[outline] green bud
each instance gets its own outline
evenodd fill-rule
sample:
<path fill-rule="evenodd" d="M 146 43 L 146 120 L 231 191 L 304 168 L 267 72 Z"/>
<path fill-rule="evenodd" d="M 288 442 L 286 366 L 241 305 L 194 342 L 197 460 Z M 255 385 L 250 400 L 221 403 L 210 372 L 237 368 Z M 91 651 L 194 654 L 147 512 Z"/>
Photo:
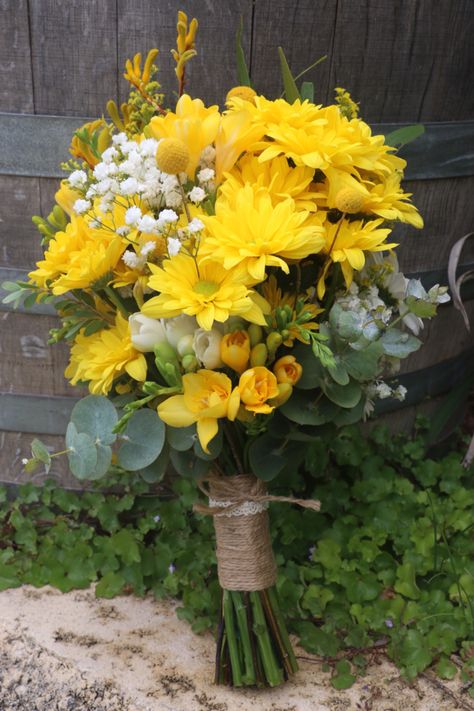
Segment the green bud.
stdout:
<path fill-rule="evenodd" d="M 263 338 L 263 331 L 262 327 L 256 324 L 250 324 L 247 330 L 248 332 L 251 347 L 252 347 L 261 342 Z"/>
<path fill-rule="evenodd" d="M 145 394 L 150 395 L 159 395 L 160 392 L 162 388 L 160 385 L 152 381 L 145 381 L 142 386 L 142 390 Z"/>
<path fill-rule="evenodd" d="M 277 326 L 280 331 L 286 328 L 287 324 L 287 315 L 285 311 L 279 307 L 275 310 L 275 317 Z"/>
<path fill-rule="evenodd" d="M 281 334 L 276 332 L 271 332 L 268 336 L 266 340 L 267 347 L 270 354 L 274 354 L 283 341 L 283 338 Z"/>
<path fill-rule="evenodd" d="M 195 372 L 199 367 L 199 362 L 196 357 L 192 354 L 188 354 L 183 357 L 182 362 L 182 366 L 186 373 L 191 372 Z"/>
<path fill-rule="evenodd" d="M 284 311 L 287 317 L 287 322 L 289 322 L 292 320 L 293 312 L 293 311 L 289 304 L 285 304 L 285 305 L 283 308 Z"/>
<path fill-rule="evenodd" d="M 241 317 L 237 316 L 230 316 L 228 320 L 225 323 L 224 327 L 225 333 L 233 333 L 234 331 L 245 330 L 246 328 L 246 323 Z"/>
<path fill-rule="evenodd" d="M 251 367 L 264 366 L 267 360 L 268 354 L 268 349 L 264 343 L 258 343 L 251 349 L 250 358 L 250 363 Z"/>
<path fill-rule="evenodd" d="M 167 384 L 171 386 L 175 386 L 181 384 L 180 364 L 176 352 L 169 343 L 163 342 L 156 345 L 154 349 L 155 355 L 155 362 L 158 369 Z"/>

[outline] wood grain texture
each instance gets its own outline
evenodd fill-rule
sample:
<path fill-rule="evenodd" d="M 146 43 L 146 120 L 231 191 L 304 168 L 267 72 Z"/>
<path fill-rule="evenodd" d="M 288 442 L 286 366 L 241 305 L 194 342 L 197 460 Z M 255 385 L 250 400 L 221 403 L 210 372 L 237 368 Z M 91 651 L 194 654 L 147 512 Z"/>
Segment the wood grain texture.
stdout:
<path fill-rule="evenodd" d="M 35 113 L 89 116 L 102 115 L 107 99 L 117 97 L 117 27 L 116 0 L 33 0 L 30 5 L 31 46 L 35 103 Z"/>
<path fill-rule="evenodd" d="M 0 391 L 7 393 L 66 395 L 80 397 L 80 391 L 68 385 L 63 374 L 68 362 L 68 347 L 63 343 L 52 346 L 48 344 L 49 330 L 60 324 L 55 317 L 41 316 L 26 313 L 9 312 L 0 314 L 1 328 L 0 346 L 2 357 L 0 363 Z"/>
<path fill-rule="evenodd" d="M 474 93 L 471 88 L 474 69 L 474 55 L 471 48 L 474 25 L 473 5 L 471 0 L 439 0 L 435 3 L 430 0 L 339 0 L 334 31 L 334 42 L 331 60 L 330 86 L 345 86 L 361 105 L 362 116 L 369 122 L 386 121 L 452 121 L 472 118 L 474 111 Z"/>
<path fill-rule="evenodd" d="M 296 0 L 292 2 L 285 0 L 256 0 L 255 5 L 252 38 L 251 71 L 252 80 L 258 93 L 262 93 L 271 98 L 279 96 L 282 90 L 278 51 L 278 46 L 282 46 L 291 69 L 295 76 L 323 55 L 328 55 L 328 59 L 306 74 L 301 80 L 313 81 L 315 86 L 315 101 L 323 103 L 327 101 L 330 69 L 337 5 L 337 0 Z"/>
<path fill-rule="evenodd" d="M 29 269 L 33 268 L 35 261 L 41 258 L 42 253 L 40 243 L 41 237 L 37 232 L 31 220 L 32 215 L 40 213 L 40 205 L 39 182 L 37 178 L 30 178 L 0 175 L 0 266 L 15 267 Z"/>
<path fill-rule="evenodd" d="M 474 201 L 471 197 L 474 193 L 474 177 L 408 182 L 404 184 L 406 190 L 413 193 L 413 200 L 426 222 L 422 231 L 406 226 L 397 226 L 393 232 L 400 245 L 397 251 L 402 271 L 409 272 L 439 268 L 447 268 L 450 250 L 453 244 L 466 233 L 474 230 Z M 474 244 L 470 241 L 463 254 L 462 261 L 467 262 L 474 260 Z"/>
<path fill-rule="evenodd" d="M 196 45 L 198 54 L 186 67 L 186 92 L 199 97 L 207 104 L 222 103 L 228 90 L 237 83 L 235 64 L 235 37 L 241 15 L 244 23 L 243 39 L 244 49 L 249 57 L 252 9 L 252 0 L 228 0 L 220 2 L 189 0 L 183 7 L 189 18 L 196 17 L 199 22 Z M 154 0 L 118 0 L 118 52 L 120 77 L 126 59 L 141 51 L 143 57 L 152 47 L 158 47 L 160 51 L 157 62 L 160 69 L 159 79 L 170 100 L 177 88 L 177 82 L 170 50 L 175 47 L 177 12 L 181 5 L 173 0 L 162 0 L 158 3 Z M 122 101 L 127 96 L 128 84 L 121 78 L 120 91 Z"/>
<path fill-rule="evenodd" d="M 2 80 L 0 84 L 0 111 L 33 113 L 33 90 L 29 36 L 28 0 L 0 0 L 0 65 L 2 69 Z"/>

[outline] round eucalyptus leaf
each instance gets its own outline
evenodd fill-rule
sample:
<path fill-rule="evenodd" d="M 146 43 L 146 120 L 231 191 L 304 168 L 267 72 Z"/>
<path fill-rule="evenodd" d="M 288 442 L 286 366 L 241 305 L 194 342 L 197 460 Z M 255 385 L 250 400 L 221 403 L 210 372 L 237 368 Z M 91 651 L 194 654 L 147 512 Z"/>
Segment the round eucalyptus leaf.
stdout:
<path fill-rule="evenodd" d="M 318 397 L 318 393 L 313 391 L 311 392 L 304 392 L 295 390 L 287 402 L 279 408 L 280 412 L 285 415 L 288 419 L 301 425 L 319 425 L 328 422 L 328 415 L 321 406 L 321 401 Z"/>
<path fill-rule="evenodd" d="M 80 479 L 88 479 L 97 465 L 97 449 L 93 440 L 87 433 L 78 433 L 74 423 L 70 422 L 67 429 L 66 438 L 66 443 L 69 450 L 67 454 L 70 468 L 73 475 Z"/>
<path fill-rule="evenodd" d="M 325 377 L 325 371 L 319 359 L 315 357 L 315 356 L 310 345 L 298 344 L 292 352 L 296 359 L 303 369 L 302 376 L 295 386 L 299 389 L 305 390 L 318 388 L 321 379 Z"/>
<path fill-rule="evenodd" d="M 170 460 L 177 473 L 183 477 L 200 479 L 207 474 L 211 465 L 210 462 L 199 458 L 195 456 L 194 452 L 190 451 L 181 451 L 170 449 Z"/>
<path fill-rule="evenodd" d="M 191 448 L 197 439 L 196 429 L 196 425 L 190 425 L 192 426 L 177 428 L 166 425 L 166 439 L 171 448 L 180 451 L 185 451 Z"/>
<path fill-rule="evenodd" d="M 89 395 L 78 402 L 74 407 L 71 414 L 71 420 L 75 425 L 78 432 L 88 434 L 94 441 L 99 440 L 101 444 L 107 445 L 115 442 L 116 436 L 112 431 L 118 419 L 117 411 L 114 406 L 106 397 L 102 396 Z"/>
<path fill-rule="evenodd" d="M 335 356 L 335 366 L 328 368 L 329 373 L 335 382 L 341 385 L 345 385 L 350 381 L 349 375 L 341 360 L 340 356 Z"/>
<path fill-rule="evenodd" d="M 93 472 L 92 470 L 87 478 L 91 480 L 96 480 L 100 479 L 106 475 L 110 467 L 112 459 L 112 449 L 109 445 L 96 444 L 97 458 L 97 462 Z"/>
<path fill-rule="evenodd" d="M 362 419 L 366 402 L 366 398 L 361 398 L 359 402 L 355 407 L 348 409 L 339 409 L 338 413 L 334 419 L 335 424 L 340 427 L 349 425 L 354 424 L 358 422 Z"/>
<path fill-rule="evenodd" d="M 286 464 L 286 459 L 282 454 L 281 447 L 278 442 L 267 433 L 265 433 L 253 441 L 249 448 L 248 453 L 250 466 L 255 476 L 265 481 L 270 481 L 276 477 L 284 468 Z"/>
<path fill-rule="evenodd" d="M 151 464 L 139 471 L 140 476 L 148 483 L 156 483 L 161 481 L 165 475 L 170 461 L 170 452 L 169 447 L 165 444 L 162 451 L 156 460 Z"/>
<path fill-rule="evenodd" d="M 405 358 L 413 352 L 419 349 L 422 343 L 418 338 L 398 329 L 393 328 L 386 331 L 381 338 L 380 341 L 384 349 L 384 354 L 400 358 Z"/>
<path fill-rule="evenodd" d="M 351 380 L 347 385 L 340 385 L 330 380 L 322 382 L 321 387 L 322 389 L 329 400 L 339 406 L 345 408 L 354 408 L 359 402 L 362 395 L 362 390 L 359 384 L 355 380 Z"/>
<path fill-rule="evenodd" d="M 341 356 L 341 360 L 348 374 L 357 380 L 362 381 L 374 380 L 379 373 L 379 358 L 383 355 L 384 351 L 383 345 L 377 341 L 360 350 L 347 349 Z"/>
<path fill-rule="evenodd" d="M 118 462 L 125 470 L 134 471 L 142 469 L 153 463 L 162 451 L 165 440 L 165 426 L 154 410 L 148 409 L 143 409 L 135 412 L 128 422 L 123 436 L 124 440 L 118 453 Z"/>
<path fill-rule="evenodd" d="M 331 309 L 329 316 L 329 322 L 331 327 L 335 330 L 339 337 L 347 341 L 355 340 L 362 335 L 364 320 L 362 315 L 355 312 L 346 310 L 336 303 Z"/>

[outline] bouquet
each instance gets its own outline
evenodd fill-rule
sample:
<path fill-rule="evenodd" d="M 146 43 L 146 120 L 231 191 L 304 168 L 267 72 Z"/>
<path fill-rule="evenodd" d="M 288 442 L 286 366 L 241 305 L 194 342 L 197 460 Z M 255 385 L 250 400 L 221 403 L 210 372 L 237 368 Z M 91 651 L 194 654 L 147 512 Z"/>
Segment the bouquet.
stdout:
<path fill-rule="evenodd" d="M 268 495 L 266 483 L 301 467 L 306 447 L 323 425 L 340 426 L 368 417 L 377 399 L 404 397 L 405 389 L 392 380 L 401 360 L 420 347 L 419 330 L 447 297 L 445 288 L 436 286 L 426 292 L 419 281 L 407 279 L 398 269 L 391 229 L 397 220 L 421 229 L 422 219 L 401 184 L 405 162 L 382 135 L 373 135 L 347 91 L 338 88 L 332 106 L 315 105 L 312 84 L 305 82 L 300 92 L 280 51 L 285 98 L 268 99 L 252 89 L 240 50 L 239 60 L 240 85 L 229 90 L 223 111 L 185 93 L 186 66 L 195 54 L 196 21 L 179 12 L 175 58 L 179 98 L 171 109 L 156 78 L 156 49 L 126 62 L 125 78 L 132 84 L 128 102 L 119 107 L 112 100 L 107 106 L 109 116 L 86 124 L 73 136 L 64 178 L 48 219 L 34 218 L 43 238 L 44 255 L 26 281 L 6 284 L 8 301 L 52 302 L 62 322 L 51 334 L 51 342 L 68 341 L 71 358 L 65 374 L 72 384 L 87 384 L 90 394 L 75 405 L 66 434 L 66 452 L 72 472 L 81 479 L 101 479 L 113 465 L 122 472 L 137 471 L 149 482 L 159 482 L 169 470 L 194 479 L 210 501 L 195 506 L 198 513 L 214 517 L 222 607 L 217 639 L 216 684 L 276 686 L 298 669 L 278 600 L 277 575 L 268 528 L 267 507 L 274 499 L 319 510 L 319 502 Z M 35 439 L 27 469 L 56 457 Z"/>

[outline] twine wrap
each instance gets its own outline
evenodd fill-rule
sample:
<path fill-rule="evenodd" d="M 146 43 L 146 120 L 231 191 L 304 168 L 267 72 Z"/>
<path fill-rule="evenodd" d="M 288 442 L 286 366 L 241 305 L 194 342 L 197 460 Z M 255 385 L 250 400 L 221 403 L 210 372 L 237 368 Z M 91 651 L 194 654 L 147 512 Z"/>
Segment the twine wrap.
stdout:
<path fill-rule="evenodd" d="M 252 475 L 241 475 L 229 477 L 211 475 L 207 478 L 208 490 L 201 483 L 200 488 L 209 498 L 209 506 L 196 504 L 193 509 L 199 513 L 213 516 L 216 539 L 216 548 L 219 583 L 223 589 L 238 591 L 259 591 L 273 586 L 276 580 L 276 567 L 271 544 L 267 510 L 269 501 L 278 501 L 298 504 L 304 507 L 319 510 L 321 502 L 314 500 L 304 500 L 267 495 L 266 484 Z"/>

